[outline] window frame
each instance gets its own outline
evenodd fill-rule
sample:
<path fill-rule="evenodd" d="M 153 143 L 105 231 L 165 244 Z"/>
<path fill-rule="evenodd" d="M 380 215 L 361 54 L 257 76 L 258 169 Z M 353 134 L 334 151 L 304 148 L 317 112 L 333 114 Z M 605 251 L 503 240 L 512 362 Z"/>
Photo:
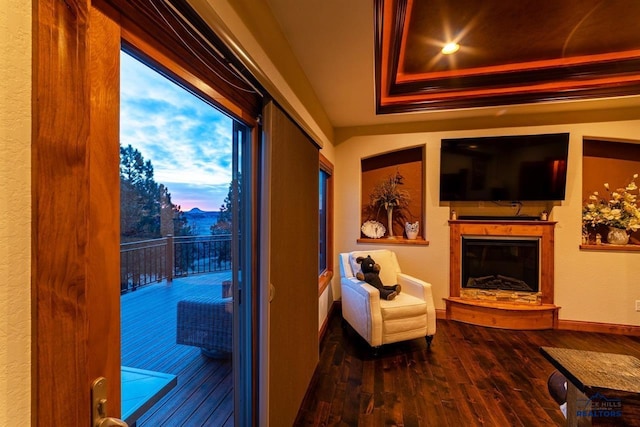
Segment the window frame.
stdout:
<path fill-rule="evenodd" d="M 322 294 L 331 282 L 334 273 L 333 240 L 334 206 L 333 169 L 333 164 L 321 153 L 319 153 L 319 170 L 327 174 L 326 183 L 326 225 L 325 229 L 326 255 L 326 268 L 318 275 L 318 297 Z M 318 229 L 321 229 L 320 224 Z"/>

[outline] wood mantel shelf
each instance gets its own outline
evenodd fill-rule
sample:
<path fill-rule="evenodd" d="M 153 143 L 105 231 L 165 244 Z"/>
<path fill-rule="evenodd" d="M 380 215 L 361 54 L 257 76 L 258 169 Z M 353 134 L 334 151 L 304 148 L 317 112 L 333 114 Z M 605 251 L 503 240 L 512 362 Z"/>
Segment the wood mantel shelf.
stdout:
<path fill-rule="evenodd" d="M 580 247 L 581 250 L 604 251 L 627 251 L 631 252 L 636 251 L 640 251 L 640 245 L 637 244 L 619 245 L 603 244 L 598 245 L 586 244 L 581 244 Z"/>
<path fill-rule="evenodd" d="M 525 220 L 521 219 L 517 219 L 517 217 L 506 217 L 503 219 L 489 219 L 485 220 L 477 219 L 465 219 L 449 220 L 449 224 L 474 224 L 497 225 L 532 225 L 537 226 L 541 225 L 554 226 L 558 222 L 554 221 L 547 221 L 528 219 Z"/>
<path fill-rule="evenodd" d="M 554 232 L 556 221 L 520 220 L 512 218 L 500 219 L 492 219 L 488 220 L 468 219 L 449 221 L 450 229 L 450 298 L 445 298 L 447 319 L 456 320 L 478 325 L 510 329 L 549 329 L 557 327 L 558 309 L 554 304 Z M 474 237 L 481 236 L 510 237 L 532 237 L 540 239 L 540 281 L 541 305 L 504 303 L 497 301 L 475 300 L 461 298 L 462 262 L 462 241 L 465 236 Z"/>
<path fill-rule="evenodd" d="M 392 245 L 422 245 L 427 246 L 429 245 L 429 241 L 422 238 L 418 238 L 412 240 L 401 237 L 398 237 L 393 239 L 385 238 L 373 239 L 375 238 L 358 238 L 357 243 L 377 244 Z"/>

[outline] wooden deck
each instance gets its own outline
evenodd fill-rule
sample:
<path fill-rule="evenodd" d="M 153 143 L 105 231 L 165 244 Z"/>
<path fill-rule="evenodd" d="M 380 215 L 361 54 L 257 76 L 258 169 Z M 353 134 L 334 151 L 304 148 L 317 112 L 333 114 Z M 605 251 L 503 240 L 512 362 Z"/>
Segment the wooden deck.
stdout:
<path fill-rule="evenodd" d="M 231 271 L 198 275 L 174 279 L 171 285 L 163 281 L 126 294 L 121 297 L 122 366 L 156 371 L 178 375 L 178 385 L 136 422 L 138 427 L 183 426 L 233 426 L 233 381 L 231 361 L 210 359 L 202 355 L 199 348 L 176 344 L 176 322 L 178 301 L 195 296 L 221 294 L 221 281 L 230 279 Z"/>

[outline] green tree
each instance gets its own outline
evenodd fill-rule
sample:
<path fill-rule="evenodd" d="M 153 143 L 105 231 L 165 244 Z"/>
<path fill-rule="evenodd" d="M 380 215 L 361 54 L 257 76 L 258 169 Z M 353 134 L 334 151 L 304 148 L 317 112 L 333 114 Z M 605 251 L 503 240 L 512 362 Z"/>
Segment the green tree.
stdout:
<path fill-rule="evenodd" d="M 231 261 L 231 245 L 230 238 L 232 231 L 233 223 L 232 219 L 233 207 L 233 202 L 234 180 L 229 185 L 228 193 L 223 202 L 219 210 L 219 215 L 215 224 L 210 227 L 211 235 L 228 235 L 230 239 L 226 239 L 216 242 L 215 254 L 219 265 L 223 263 Z M 241 188 L 238 184 L 236 188 Z M 239 201 L 239 193 L 237 198 Z"/>
<path fill-rule="evenodd" d="M 233 183 L 230 183 L 228 193 L 219 209 L 219 214 L 216 223 L 210 227 L 211 233 L 215 235 L 220 234 L 231 234 L 232 212 L 232 199 Z"/>
<path fill-rule="evenodd" d="M 130 145 L 120 148 L 121 225 L 121 235 L 123 240 L 134 240 L 142 238 L 157 238 L 170 233 L 176 235 L 191 235 L 191 228 L 179 206 L 172 204 L 171 195 L 165 185 L 157 183 L 154 178 L 154 169 L 150 160 L 145 161 L 141 153 Z"/>

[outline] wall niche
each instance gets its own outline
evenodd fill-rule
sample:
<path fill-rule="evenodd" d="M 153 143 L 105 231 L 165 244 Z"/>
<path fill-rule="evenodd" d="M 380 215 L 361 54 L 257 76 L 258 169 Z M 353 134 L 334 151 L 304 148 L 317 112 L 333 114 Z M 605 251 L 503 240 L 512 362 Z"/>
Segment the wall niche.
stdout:
<path fill-rule="evenodd" d="M 604 197 L 607 192 L 603 184 L 608 183 L 610 190 L 614 191 L 619 188 L 623 188 L 627 186 L 635 174 L 640 174 L 640 143 L 629 141 L 624 141 L 585 137 L 583 141 L 583 158 L 582 191 L 583 206 L 595 190 Z M 596 229 L 587 229 L 587 240 L 581 245 L 581 249 L 608 249 L 606 238 L 608 227 L 600 226 Z M 630 241 L 631 245 L 627 245 L 623 250 L 640 250 L 640 235 L 640 231 L 631 234 Z M 596 233 L 601 235 L 603 245 L 596 244 Z M 610 249 L 621 250 L 619 246 Z M 640 180 L 636 179 L 636 183 L 640 183 Z"/>
<path fill-rule="evenodd" d="M 425 178 L 425 146 L 419 146 L 381 154 L 371 157 L 361 159 L 361 225 L 368 221 L 376 221 L 380 223 L 387 229 L 383 237 L 377 238 L 368 237 L 361 230 L 359 242 L 369 243 L 402 244 L 426 244 L 425 235 L 424 206 Z M 401 184 L 397 187 L 407 193 L 409 201 L 404 209 L 394 209 L 391 238 L 389 232 L 387 212 L 382 206 L 371 206 L 371 195 L 376 187 L 385 181 L 393 179 L 398 174 Z M 408 239 L 405 230 L 405 222 L 419 222 L 419 232 L 417 239 Z"/>

